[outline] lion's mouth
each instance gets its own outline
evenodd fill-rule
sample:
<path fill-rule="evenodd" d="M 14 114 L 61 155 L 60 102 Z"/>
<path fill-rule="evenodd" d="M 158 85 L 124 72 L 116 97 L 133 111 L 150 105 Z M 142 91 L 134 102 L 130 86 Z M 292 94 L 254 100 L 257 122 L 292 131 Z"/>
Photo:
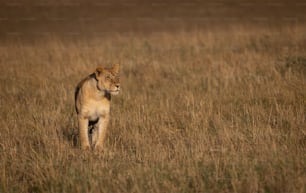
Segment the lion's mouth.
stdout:
<path fill-rule="evenodd" d="M 109 92 L 112 94 L 118 94 L 120 90 L 121 89 L 117 89 L 115 90 L 110 90 Z"/>

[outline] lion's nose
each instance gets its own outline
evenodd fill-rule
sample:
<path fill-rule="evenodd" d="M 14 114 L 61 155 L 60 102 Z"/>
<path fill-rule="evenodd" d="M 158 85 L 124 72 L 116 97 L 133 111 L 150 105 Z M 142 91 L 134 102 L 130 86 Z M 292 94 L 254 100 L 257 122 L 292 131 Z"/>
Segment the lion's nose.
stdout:
<path fill-rule="evenodd" d="M 118 88 L 120 87 L 120 84 L 117 84 L 115 85 L 117 89 Z"/>

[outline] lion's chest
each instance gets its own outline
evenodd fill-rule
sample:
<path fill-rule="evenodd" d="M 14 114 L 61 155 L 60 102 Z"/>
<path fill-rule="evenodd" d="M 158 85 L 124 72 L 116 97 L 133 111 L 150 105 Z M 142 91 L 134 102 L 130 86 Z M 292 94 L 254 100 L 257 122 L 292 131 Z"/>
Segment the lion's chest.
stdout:
<path fill-rule="evenodd" d="M 103 100 L 99 101 L 93 100 L 89 101 L 84 105 L 83 114 L 84 114 L 86 118 L 87 116 L 89 120 L 94 121 L 92 120 L 97 120 L 99 117 L 107 115 L 109 112 L 110 107 L 109 103 Z"/>

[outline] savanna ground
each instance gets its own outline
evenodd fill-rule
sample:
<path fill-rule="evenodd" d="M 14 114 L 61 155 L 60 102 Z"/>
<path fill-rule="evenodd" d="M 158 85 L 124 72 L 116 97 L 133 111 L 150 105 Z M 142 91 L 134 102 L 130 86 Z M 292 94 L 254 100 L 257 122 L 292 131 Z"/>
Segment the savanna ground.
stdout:
<path fill-rule="evenodd" d="M 215 4 L 211 2 L 197 4 L 150 4 L 108 3 L 96 8 L 89 4 L 72 5 L 62 1 L 55 5 L 35 6 L 35 2 L 27 1 L 33 4 L 1 3 L 0 90 L 0 192 L 204 192 L 223 192 L 304 193 L 306 189 L 306 81 L 306 28 L 301 6 L 306 6 L 301 2 L 291 3 L 286 1 L 274 4 L 246 3 L 239 7 L 239 2 Z M 93 71 L 97 65 L 110 65 L 120 62 L 122 93 L 112 98 L 111 119 L 103 152 L 82 151 L 79 147 L 76 115 L 74 109 L 74 88 L 79 81 Z M 78 20 L 74 23 L 63 18 L 74 18 L 78 13 L 91 16 L 85 24 Z M 102 23 L 97 20 L 105 17 Z"/>

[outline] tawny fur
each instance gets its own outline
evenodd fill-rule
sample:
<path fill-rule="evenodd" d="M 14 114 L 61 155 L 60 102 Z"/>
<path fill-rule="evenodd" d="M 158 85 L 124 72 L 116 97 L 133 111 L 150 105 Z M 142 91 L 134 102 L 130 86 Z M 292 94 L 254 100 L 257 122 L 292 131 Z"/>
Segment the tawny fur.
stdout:
<path fill-rule="evenodd" d="M 80 144 L 82 149 L 102 149 L 103 144 L 105 139 L 107 126 L 109 121 L 111 95 L 115 95 L 119 93 L 120 88 L 119 71 L 119 65 L 115 64 L 111 68 L 97 67 L 96 71 L 81 81 L 77 86 L 75 92 L 75 106 L 78 118 L 79 135 L 80 139 Z"/>

